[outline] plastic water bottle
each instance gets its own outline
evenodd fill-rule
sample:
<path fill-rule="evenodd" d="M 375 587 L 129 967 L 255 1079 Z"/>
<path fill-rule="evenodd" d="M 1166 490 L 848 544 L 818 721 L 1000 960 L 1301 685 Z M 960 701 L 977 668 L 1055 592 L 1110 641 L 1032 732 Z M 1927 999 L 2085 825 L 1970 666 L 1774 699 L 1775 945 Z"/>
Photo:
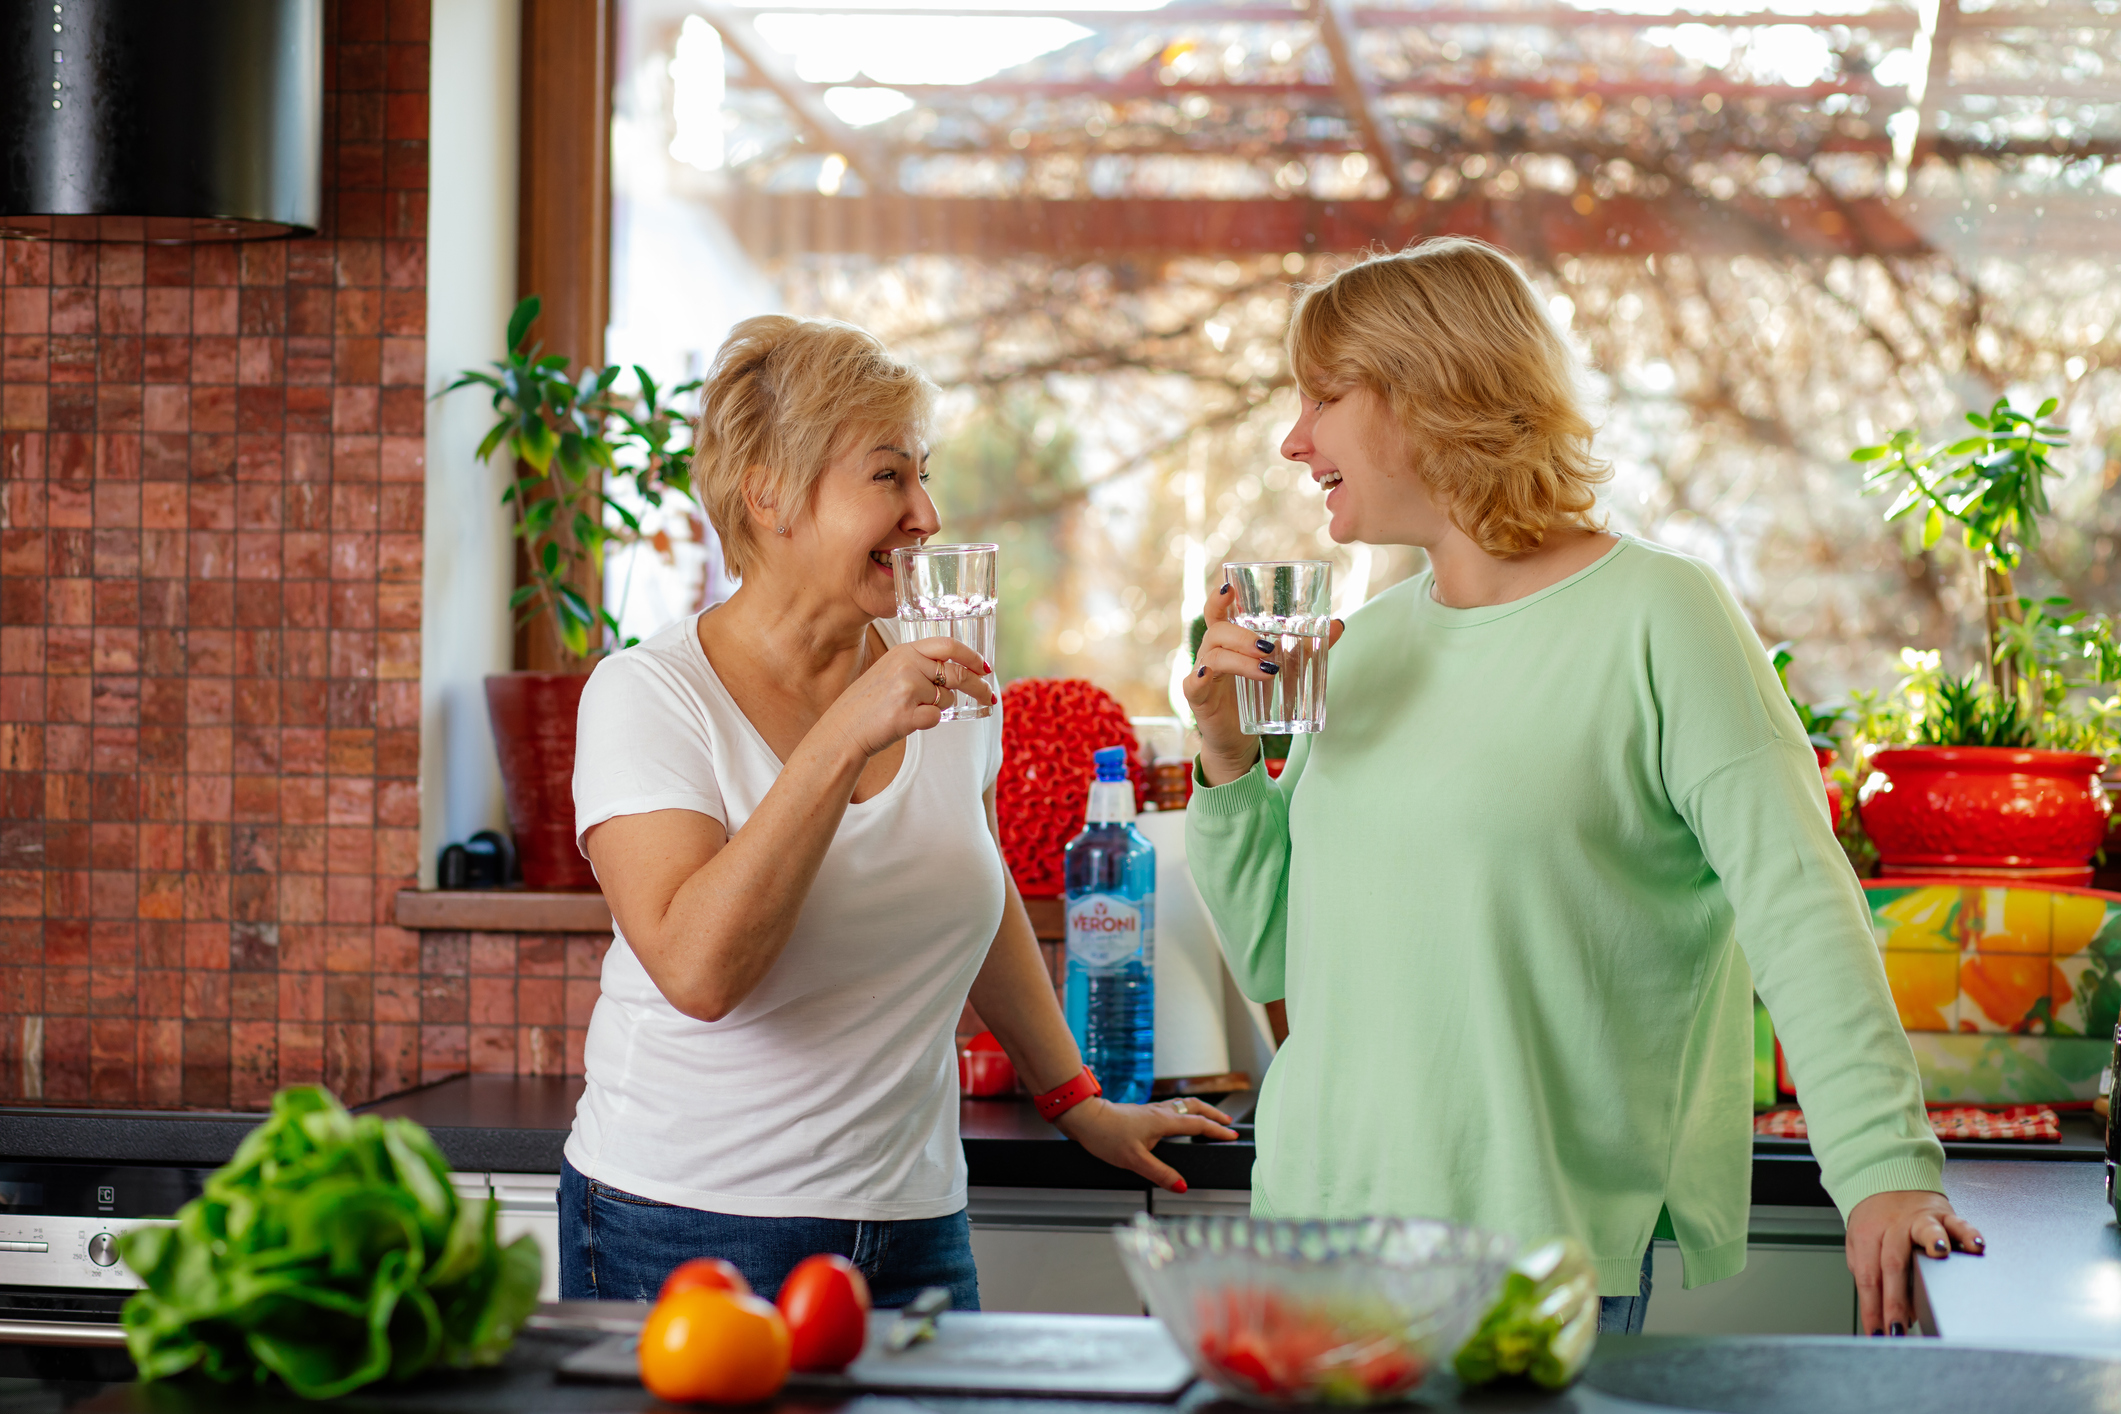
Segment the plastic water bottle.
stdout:
<path fill-rule="evenodd" d="M 1099 1078 L 1107 1098 L 1120 1103 L 1144 1103 L 1150 1098 L 1154 1059 L 1154 1003 L 1155 849 L 1134 825 L 1134 793 L 1126 771 L 1126 748 L 1114 745 L 1094 752 L 1098 774 L 1090 792 L 1085 829 L 1066 847 L 1064 869 L 1066 907 L 1066 1016 L 1085 1060 Z"/>

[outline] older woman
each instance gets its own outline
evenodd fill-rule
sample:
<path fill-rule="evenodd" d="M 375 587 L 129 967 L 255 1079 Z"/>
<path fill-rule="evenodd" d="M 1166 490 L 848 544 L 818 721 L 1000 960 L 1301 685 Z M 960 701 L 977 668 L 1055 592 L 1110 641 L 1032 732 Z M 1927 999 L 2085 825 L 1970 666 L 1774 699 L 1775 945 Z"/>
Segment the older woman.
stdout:
<path fill-rule="evenodd" d="M 1925 1120 L 1920 1082 L 1876 953 L 1858 883 L 1838 849 L 1807 740 L 1746 617 L 1707 565 L 1643 541 L 1603 532 L 1589 519 L 1599 479 L 1573 355 L 1520 271 L 1492 247 L 1451 238 L 1357 264 L 1301 297 L 1289 342 L 1303 412 L 1282 448 L 1323 486 L 1332 539 L 1421 546 L 1429 569 L 1379 595 L 1335 629 L 1324 733 L 1300 738 L 1277 782 L 1237 724 L 1233 679 L 1277 672 L 1274 645 L 1229 622 L 1230 589 L 1210 595 L 1209 628 L 1187 690 L 1204 742 L 1188 824 L 1189 857 L 1243 990 L 1258 1001 L 1287 997 L 1291 1035 L 1264 1081 L 1254 1211 L 1289 1216 L 1443 1215 L 1522 1235 L 1573 1233 L 1596 1258 L 1606 1328 L 1639 1329 L 1649 1296 L 1649 1242 L 1666 1214 L 1691 1288 L 1744 1267 L 1749 1203 L 1751 998 L 1757 987 L 1783 1038 L 1830 1194 L 1843 1213 L 1864 1330 L 1905 1332 L 1910 1254 L 1981 1244 L 1939 1193 L 1942 1153 Z"/>
<path fill-rule="evenodd" d="M 729 1258 L 768 1296 L 803 1256 L 837 1251 L 861 1267 L 882 1307 L 942 1284 L 962 1309 L 979 1304 L 966 1215 L 967 1170 L 958 1137 L 953 1031 L 968 996 L 1059 1127 L 1098 1156 L 1183 1192 L 1183 1182 L 1149 1150 L 1171 1134 L 1235 1135 L 1200 1101 L 1129 1107 L 1100 1099 L 1069 1032 L 996 838 L 992 789 L 1000 764 L 1000 716 L 938 725 L 953 690 L 988 703 L 987 663 L 946 637 L 893 645 L 893 549 L 918 544 L 939 528 L 924 482 L 932 385 L 861 330 L 835 322 L 766 316 L 737 326 L 708 376 L 696 438 L 695 480 L 740 588 L 729 600 L 601 663 L 583 694 L 575 784 L 576 830 L 612 908 L 615 929 L 586 1043 L 587 1083 L 566 1148 L 561 1190 L 563 1295 L 570 1298 L 649 1299 L 675 1263 L 698 1254 Z"/>

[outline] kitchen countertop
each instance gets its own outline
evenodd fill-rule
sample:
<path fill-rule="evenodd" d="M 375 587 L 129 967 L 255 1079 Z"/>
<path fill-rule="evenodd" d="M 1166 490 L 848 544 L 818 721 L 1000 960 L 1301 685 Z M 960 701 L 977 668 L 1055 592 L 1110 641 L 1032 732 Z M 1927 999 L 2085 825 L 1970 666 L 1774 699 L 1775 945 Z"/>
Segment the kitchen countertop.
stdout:
<path fill-rule="evenodd" d="M 580 1078 L 463 1075 L 376 1102 L 365 1111 L 413 1118 L 429 1129 L 452 1166 L 462 1171 L 554 1173 L 583 1083 Z M 225 1162 L 259 1116 L 244 1114 L 0 1107 L 0 1153 L 12 1158 L 212 1166 Z M 960 1124 L 973 1186 L 1141 1191 L 1147 1182 L 1097 1161 L 1039 1118 L 1026 1100 L 961 1100 Z M 1763 1206 L 1830 1207 L 1808 1144 L 1802 1140 L 1760 1138 L 1755 1141 L 1752 1202 Z M 1157 1151 L 1195 1189 L 1248 1190 L 1254 1150 L 1248 1129 L 1238 1142 L 1166 1141 Z M 2061 1144 L 1947 1144 L 1954 1167 L 1963 1161 L 2095 1162 L 2103 1152 L 2103 1131 L 2088 1113 L 2065 1113 Z M 1231 1099 L 1249 1116 L 1250 1093 Z"/>
<path fill-rule="evenodd" d="M 1925 1327 L 1944 1337 L 2016 1345 L 2121 1347 L 2121 1232 L 2105 1199 L 2102 1163 L 2024 1164 L 1990 1160 L 1948 1164 L 1945 1173 L 1946 1191 L 1955 1208 L 1983 1231 L 1987 1252 L 1978 1258 L 1955 1252 L 1941 1261 L 1919 1258 L 1917 1271 L 1926 1305 Z"/>
<path fill-rule="evenodd" d="M 1811 1414 L 2039 1414 L 2121 1411 L 2121 1360 L 2020 1354 L 1941 1341 L 1870 1341 L 1814 1337 L 1721 1338 L 1613 1336 L 1601 1340 L 1583 1380 L 1559 1396 L 1520 1386 L 1464 1395 L 1446 1373 L 1435 1376 L 1405 1407 L 1442 1414 L 1640 1414 L 1655 1407 L 1737 1414 L 1796 1408 Z M 148 1386 L 46 1378 L 10 1389 L 7 1407 L 95 1414 L 283 1414 L 329 1408 L 376 1414 L 644 1414 L 671 1409 L 637 1387 L 557 1383 L 553 1368 L 586 1338 L 529 1332 L 503 1366 L 493 1370 L 429 1377 L 406 1389 L 364 1392 L 322 1407 L 276 1391 L 245 1393 L 191 1380 Z M 1250 1414 L 1251 1406 L 1226 1401 L 1198 1382 L 1174 1404 L 891 1396 L 791 1396 L 757 1408 L 757 1414 Z"/>

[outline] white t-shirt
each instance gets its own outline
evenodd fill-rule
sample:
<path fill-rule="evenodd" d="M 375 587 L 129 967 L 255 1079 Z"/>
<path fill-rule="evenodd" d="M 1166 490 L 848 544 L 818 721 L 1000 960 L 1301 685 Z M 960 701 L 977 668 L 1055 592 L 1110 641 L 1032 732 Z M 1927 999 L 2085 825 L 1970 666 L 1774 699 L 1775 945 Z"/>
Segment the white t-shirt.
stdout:
<path fill-rule="evenodd" d="M 911 734 L 896 778 L 877 796 L 848 806 L 782 953 L 755 989 L 726 1018 L 710 1023 L 684 1016 L 663 997 L 616 927 L 586 1040 L 587 1083 L 564 1154 L 583 1175 L 651 1199 L 733 1215 L 891 1221 L 946 1216 L 965 1206 L 967 1179 L 958 1126 L 954 1025 L 1003 916 L 1004 870 L 981 797 L 1000 771 L 1000 712 Z M 717 678 L 700 644 L 695 615 L 600 663 L 581 697 L 574 786 L 577 837 L 614 816 L 680 808 L 712 816 L 735 838 L 776 780 L 781 763 Z"/>

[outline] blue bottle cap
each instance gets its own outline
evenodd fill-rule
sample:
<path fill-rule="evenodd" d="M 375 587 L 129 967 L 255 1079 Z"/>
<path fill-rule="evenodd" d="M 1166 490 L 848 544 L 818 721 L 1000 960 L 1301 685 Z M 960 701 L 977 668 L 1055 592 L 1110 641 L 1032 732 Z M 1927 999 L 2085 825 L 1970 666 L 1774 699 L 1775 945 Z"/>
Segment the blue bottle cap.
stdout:
<path fill-rule="evenodd" d="M 1127 749 L 1123 746 L 1116 745 L 1096 750 L 1093 755 L 1097 770 L 1096 779 L 1100 782 L 1121 782 L 1128 779 L 1126 767 Z"/>

